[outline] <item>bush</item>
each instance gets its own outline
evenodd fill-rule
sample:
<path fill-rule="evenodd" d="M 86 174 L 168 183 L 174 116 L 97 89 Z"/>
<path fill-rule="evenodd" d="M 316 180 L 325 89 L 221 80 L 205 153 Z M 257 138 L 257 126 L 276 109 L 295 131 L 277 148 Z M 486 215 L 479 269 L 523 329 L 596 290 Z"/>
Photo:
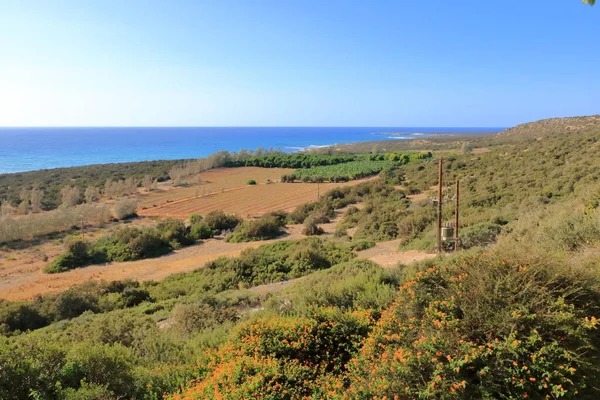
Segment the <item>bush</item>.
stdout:
<path fill-rule="evenodd" d="M 220 232 L 228 230 L 232 230 L 236 227 L 241 223 L 241 219 L 234 215 L 228 215 L 221 211 L 212 211 L 205 216 L 204 221 L 209 227 L 211 230 Z"/>
<path fill-rule="evenodd" d="M 197 240 L 208 239 L 212 237 L 213 233 L 212 229 L 205 223 L 201 222 L 195 224 L 191 226 L 191 228 L 190 232 L 191 236 Z"/>
<path fill-rule="evenodd" d="M 114 205 L 112 210 L 114 218 L 121 220 L 132 218 L 137 216 L 136 212 L 137 208 L 137 201 L 134 199 L 124 199 L 117 201 Z"/>
<path fill-rule="evenodd" d="M 331 222 L 331 221 L 327 213 L 321 209 L 322 210 L 317 210 L 312 213 L 308 218 L 318 224 L 323 223 L 327 223 Z"/>
<path fill-rule="evenodd" d="M 182 220 L 169 218 L 159 222 L 156 227 L 162 238 L 166 240 L 170 244 L 172 248 L 178 248 L 189 245 L 194 243 L 194 238 L 190 234 L 190 229 L 186 226 Z"/>
<path fill-rule="evenodd" d="M 89 244 L 85 241 L 77 239 L 69 239 L 65 245 L 65 252 L 59 255 L 49 266 L 45 268 L 45 273 L 58 273 L 85 266 L 91 262 L 88 252 Z"/>
<path fill-rule="evenodd" d="M 190 225 L 192 226 L 201 222 L 202 222 L 203 218 L 201 215 L 196 214 L 192 214 L 191 216 L 190 214 L 189 221 Z"/>
<path fill-rule="evenodd" d="M 250 185 L 255 185 L 258 183 L 253 179 L 251 179 L 247 181 L 247 184 Z"/>
<path fill-rule="evenodd" d="M 496 238 L 500 233 L 502 228 L 500 225 L 485 223 L 465 228 L 459 231 L 460 236 L 459 240 L 460 240 L 461 249 L 469 249 L 475 247 L 491 245 L 496 242 Z"/>
<path fill-rule="evenodd" d="M 336 387 L 343 384 L 340 378 L 345 372 L 347 363 L 353 353 L 357 350 L 361 340 L 369 332 L 369 319 L 367 313 L 344 313 L 332 309 L 328 310 L 316 310 L 308 317 L 282 317 L 264 318 L 242 325 L 235 333 L 228 344 L 224 345 L 211 357 L 207 366 L 208 372 L 207 376 L 180 395 L 175 395 L 174 399 L 183 399 L 216 398 L 220 396 L 231 399 L 252 398 L 290 398 L 330 398 Z"/>
<path fill-rule="evenodd" d="M 68 245 L 66 252 L 60 255 L 44 270 L 48 273 L 54 273 L 61 272 L 95 263 L 132 261 L 140 259 L 157 257 L 170 253 L 172 249 L 191 244 L 194 240 L 187 227 L 179 220 L 167 220 L 156 225 L 159 229 L 143 229 L 131 227 L 126 227 L 112 232 L 98 239 L 91 244 L 81 241 L 76 241 Z"/>
<path fill-rule="evenodd" d="M 318 226 L 317 222 L 314 218 L 308 217 L 304 223 L 304 227 L 302 233 L 307 236 L 311 236 L 320 235 L 324 233 L 324 231 L 322 228 Z"/>
<path fill-rule="evenodd" d="M 237 227 L 232 236 L 227 239 L 228 242 L 236 243 L 243 242 L 272 239 L 279 236 L 283 233 L 281 229 L 285 224 L 283 219 L 273 215 L 267 215 L 257 220 L 246 221 Z"/>
<path fill-rule="evenodd" d="M 281 227 L 285 226 L 287 222 L 290 214 L 282 210 L 278 210 L 276 211 L 272 211 L 264 215 L 263 217 L 274 217 L 277 221 L 277 222 Z"/>
<path fill-rule="evenodd" d="M 571 271 L 544 261 L 522 263 L 491 255 L 470 255 L 447 265 L 430 268 L 402 286 L 397 299 L 384 314 L 357 357 L 351 363 L 349 379 L 352 383 L 347 393 L 349 398 L 371 398 L 375 396 L 393 396 L 400 393 L 409 398 L 548 398 L 580 396 L 584 398 L 595 398 L 598 392 L 594 384 L 599 378 L 597 316 L 600 309 L 599 281 L 580 271 Z"/>
<path fill-rule="evenodd" d="M 353 242 L 349 243 L 348 246 L 352 251 L 362 251 L 366 250 L 375 246 L 377 244 L 373 241 L 367 240 L 360 240 L 362 241 Z"/>
<path fill-rule="evenodd" d="M 221 309 L 217 309 L 210 305 L 203 302 L 189 304 L 182 304 L 175 307 L 173 311 L 173 316 L 175 324 L 185 333 L 192 333 L 204 329 L 217 326 L 227 321 L 234 321 L 238 319 L 238 313 L 235 308 L 229 307 Z"/>
<path fill-rule="evenodd" d="M 16 331 L 22 331 L 34 330 L 45 326 L 49 323 L 48 319 L 39 312 L 40 311 L 28 304 L 10 303 L 4 304 L 0 303 L 0 334 L 7 334 Z"/>

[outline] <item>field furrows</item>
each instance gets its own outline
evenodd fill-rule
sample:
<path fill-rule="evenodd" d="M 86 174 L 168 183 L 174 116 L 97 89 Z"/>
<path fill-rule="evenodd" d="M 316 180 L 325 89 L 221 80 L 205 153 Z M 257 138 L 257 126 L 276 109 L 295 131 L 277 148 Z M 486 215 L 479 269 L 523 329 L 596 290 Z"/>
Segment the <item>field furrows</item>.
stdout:
<path fill-rule="evenodd" d="M 365 180 L 358 180 L 353 182 L 320 184 L 319 189 L 315 183 L 301 183 L 285 184 L 281 183 L 265 184 L 235 188 L 221 192 L 217 192 L 203 196 L 185 199 L 140 211 L 140 215 L 149 216 L 186 218 L 193 214 L 205 214 L 212 211 L 221 210 L 227 213 L 237 214 L 244 218 L 258 216 L 270 211 L 279 210 L 289 211 L 304 203 L 317 200 L 318 190 L 322 194 L 331 189 L 337 187 L 355 185 Z"/>

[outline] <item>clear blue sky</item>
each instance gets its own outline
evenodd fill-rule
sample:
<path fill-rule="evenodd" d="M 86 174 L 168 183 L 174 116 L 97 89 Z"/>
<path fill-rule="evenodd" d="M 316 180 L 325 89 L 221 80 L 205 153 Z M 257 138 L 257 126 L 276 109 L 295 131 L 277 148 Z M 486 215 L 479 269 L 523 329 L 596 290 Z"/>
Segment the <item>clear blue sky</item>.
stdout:
<path fill-rule="evenodd" d="M 314 0 L 116 1 L 0 0 L 0 126 L 400 126 L 508 126 L 541 118 L 600 113 L 600 4 L 590 8 L 579 0 L 406 0 L 384 1 Z"/>

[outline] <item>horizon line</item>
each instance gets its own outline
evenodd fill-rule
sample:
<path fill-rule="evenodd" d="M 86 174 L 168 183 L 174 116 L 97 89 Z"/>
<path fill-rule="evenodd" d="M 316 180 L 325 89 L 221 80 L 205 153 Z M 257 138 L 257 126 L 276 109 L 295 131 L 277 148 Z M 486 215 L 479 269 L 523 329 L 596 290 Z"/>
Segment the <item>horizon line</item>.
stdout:
<path fill-rule="evenodd" d="M 0 129 L 29 129 L 33 128 L 54 129 L 87 128 L 429 128 L 433 129 L 442 128 L 446 129 L 463 128 L 495 129 L 500 128 L 504 129 L 509 126 L 413 126 L 391 125 L 362 125 L 358 126 L 346 125 L 334 126 L 336 125 L 283 125 L 279 126 L 271 125 L 197 125 L 187 125 L 183 126 L 171 125 L 79 125 L 52 126 L 34 125 L 28 126 L 23 125 L 19 126 L 0 126 Z"/>

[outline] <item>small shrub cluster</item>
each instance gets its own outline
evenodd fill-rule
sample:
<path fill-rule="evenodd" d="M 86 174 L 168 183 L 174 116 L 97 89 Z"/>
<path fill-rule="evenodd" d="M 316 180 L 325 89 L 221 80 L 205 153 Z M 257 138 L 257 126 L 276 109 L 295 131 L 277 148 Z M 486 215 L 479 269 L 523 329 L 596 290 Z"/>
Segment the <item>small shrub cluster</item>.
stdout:
<path fill-rule="evenodd" d="M 463 258 L 449 265 L 429 268 L 401 286 L 398 298 L 383 314 L 375 329 L 351 364 L 350 387 L 346 393 L 351 398 L 370 398 L 377 396 L 416 398 L 544 398 L 575 397 L 592 398 L 597 395 L 598 363 L 596 356 L 600 339 L 597 333 L 596 315 L 599 310 L 598 283 L 589 276 L 544 263 L 526 265 L 492 255 L 475 255 Z"/>
<path fill-rule="evenodd" d="M 98 312 L 104 312 L 136 306 L 142 302 L 151 300 L 148 291 L 141 287 L 139 283 L 134 281 L 117 281 L 109 283 L 102 283 L 90 282 L 70 289 L 61 293 L 38 297 L 32 301 L 18 302 L 0 302 L 0 334 L 15 334 L 44 327 L 55 321 L 74 318 L 87 311 Z"/>
<path fill-rule="evenodd" d="M 343 313 L 334 309 L 318 309 L 306 317 L 264 318 L 242 325 L 228 343 L 222 346 L 210 357 L 207 368 L 210 372 L 203 380 L 180 395 L 175 395 L 172 399 L 201 399 L 222 397 L 231 399 L 252 398 L 328 398 L 343 385 L 342 377 L 345 372 L 345 366 L 369 330 L 369 313 L 363 312 Z"/>
<path fill-rule="evenodd" d="M 158 223 L 155 228 L 143 228 L 127 227 L 116 230 L 90 243 L 86 241 L 76 239 L 68 240 L 66 244 L 65 252 L 60 255 L 44 270 L 48 273 L 58 273 L 92 264 L 120 261 L 132 261 L 140 259 L 162 256 L 176 249 L 192 244 L 195 240 L 190 228 L 185 226 L 182 220 L 167 219 Z"/>
<path fill-rule="evenodd" d="M 236 227 L 232 235 L 226 241 L 234 243 L 274 239 L 284 233 L 281 228 L 285 227 L 286 217 L 287 217 L 286 213 L 270 213 L 272 214 L 267 214 L 256 220 L 245 221 Z"/>
<path fill-rule="evenodd" d="M 226 214 L 222 211 L 211 211 L 204 217 L 203 222 L 216 234 L 225 231 L 230 231 L 236 228 L 242 221 L 240 218 L 234 215 L 230 215 Z"/>

